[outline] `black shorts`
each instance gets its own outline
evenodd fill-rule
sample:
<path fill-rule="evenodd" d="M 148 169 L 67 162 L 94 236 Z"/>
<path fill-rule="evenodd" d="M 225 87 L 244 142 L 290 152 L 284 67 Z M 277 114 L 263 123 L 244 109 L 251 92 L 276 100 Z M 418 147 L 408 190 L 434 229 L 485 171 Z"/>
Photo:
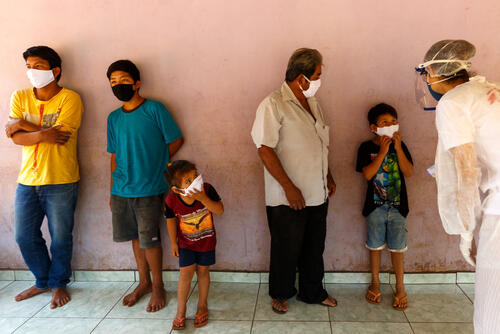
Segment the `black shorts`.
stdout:
<path fill-rule="evenodd" d="M 161 246 L 160 233 L 160 224 L 162 220 L 163 195 L 159 195 L 144 197 L 130 198 L 112 195 L 112 212 L 113 240 L 116 242 L 122 242 L 139 239 L 140 248 L 153 248 Z"/>
<path fill-rule="evenodd" d="M 184 267 L 196 264 L 203 266 L 209 266 L 215 264 L 215 250 L 204 252 L 200 252 L 187 249 L 183 248 L 179 248 L 179 266 Z"/>

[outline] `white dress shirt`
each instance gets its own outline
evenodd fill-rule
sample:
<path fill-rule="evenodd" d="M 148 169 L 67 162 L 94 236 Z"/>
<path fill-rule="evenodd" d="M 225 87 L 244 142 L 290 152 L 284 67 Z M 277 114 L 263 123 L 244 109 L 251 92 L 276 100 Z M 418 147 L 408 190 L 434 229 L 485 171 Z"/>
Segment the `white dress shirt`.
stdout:
<path fill-rule="evenodd" d="M 314 118 L 302 106 L 286 82 L 284 82 L 279 90 L 274 91 L 262 101 L 257 110 L 251 134 L 255 145 L 259 148 L 263 145 L 274 149 L 286 173 L 291 180 L 301 191 L 307 206 L 316 206 L 325 203 L 328 196 L 327 178 L 328 166 L 329 126 L 325 125 L 324 117 L 318 102 L 314 97 L 307 99 L 309 105 Z M 283 189 L 276 179 L 264 168 L 266 206 L 289 205 Z"/>

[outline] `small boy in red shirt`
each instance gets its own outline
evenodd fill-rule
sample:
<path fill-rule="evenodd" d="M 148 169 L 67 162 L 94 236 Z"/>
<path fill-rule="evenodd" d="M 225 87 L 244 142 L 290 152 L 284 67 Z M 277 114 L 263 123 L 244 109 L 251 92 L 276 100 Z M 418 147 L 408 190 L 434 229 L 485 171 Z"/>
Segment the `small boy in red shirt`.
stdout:
<path fill-rule="evenodd" d="M 224 210 L 223 204 L 215 189 L 209 183 L 204 183 L 194 164 L 185 160 L 178 160 L 169 164 L 166 172 L 167 180 L 172 190 L 165 200 L 166 204 L 165 216 L 171 245 L 170 249 L 172 256 L 179 258 L 180 275 L 178 285 L 178 305 L 177 314 L 172 326 L 173 330 L 181 330 L 185 328 L 186 304 L 193 276 L 196 270 L 198 282 L 199 297 L 194 327 L 204 327 L 208 322 L 208 306 L 207 301 L 210 281 L 209 266 L 215 264 L 215 253 L 216 237 L 212 214 L 222 214 Z"/>

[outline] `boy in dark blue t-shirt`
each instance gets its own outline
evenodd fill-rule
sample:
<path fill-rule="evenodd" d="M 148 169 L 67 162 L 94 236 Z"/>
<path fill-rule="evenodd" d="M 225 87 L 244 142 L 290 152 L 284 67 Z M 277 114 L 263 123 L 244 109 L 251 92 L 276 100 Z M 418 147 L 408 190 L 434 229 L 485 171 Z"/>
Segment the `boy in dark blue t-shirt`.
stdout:
<path fill-rule="evenodd" d="M 391 253 L 391 257 L 396 277 L 396 292 L 392 306 L 399 311 L 408 308 L 407 297 L 404 287 L 404 260 L 403 253 L 407 250 L 406 235 L 406 217 L 409 211 L 405 181 L 404 177 L 410 177 L 413 172 L 413 164 L 411 156 L 406 146 L 402 141 L 396 110 L 387 104 L 381 103 L 370 109 L 368 116 L 370 130 L 377 135 L 374 139 L 362 143 L 358 150 L 356 170 L 363 173 L 368 185 L 363 211 L 367 224 L 367 237 L 366 246 L 370 251 L 372 282 L 367 291 L 366 300 L 374 304 L 379 304 L 381 299 L 379 275 L 381 250 L 387 246 Z"/>
<path fill-rule="evenodd" d="M 111 194 L 110 205 L 112 213 L 113 233 L 113 241 L 118 242 L 131 241 L 139 273 L 139 284 L 133 292 L 124 297 L 123 305 L 132 306 L 146 293 L 153 292 L 146 310 L 150 312 L 156 312 L 165 306 L 165 294 L 162 277 L 162 251 L 159 230 L 163 208 L 163 195 L 168 188 L 164 175 L 169 160 L 177 151 L 183 143 L 182 135 L 174 120 L 162 103 L 143 98 L 139 95 L 140 81 L 140 72 L 130 60 L 119 60 L 109 66 L 107 75 L 114 94 L 124 105 L 108 115 L 107 130 L 107 150 L 111 155 Z"/>

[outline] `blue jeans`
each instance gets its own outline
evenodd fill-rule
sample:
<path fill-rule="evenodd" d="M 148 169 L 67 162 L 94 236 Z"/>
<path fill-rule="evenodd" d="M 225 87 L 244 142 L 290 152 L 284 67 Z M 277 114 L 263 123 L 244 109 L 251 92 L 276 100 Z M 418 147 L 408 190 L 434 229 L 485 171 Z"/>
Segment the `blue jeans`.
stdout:
<path fill-rule="evenodd" d="M 387 204 L 385 204 L 375 209 L 366 217 L 367 225 L 367 236 L 366 247 L 372 251 L 384 249 L 387 243 L 389 251 L 394 252 L 404 252 L 407 250 L 406 235 L 406 219 L 400 214 L 399 210 Z"/>
<path fill-rule="evenodd" d="M 53 289 L 65 287 L 70 282 L 72 250 L 73 246 L 72 233 L 74 222 L 74 215 L 77 199 L 78 182 L 56 185 L 29 186 L 18 184 L 16 191 L 14 212 L 15 228 L 15 239 L 19 246 L 24 260 L 27 265 L 36 278 L 36 286 L 41 289 L 49 288 Z M 52 239 L 50 249 L 51 259 L 46 246 L 46 242 L 42 235 L 41 226 L 45 216 L 47 216 L 49 231 Z"/>

